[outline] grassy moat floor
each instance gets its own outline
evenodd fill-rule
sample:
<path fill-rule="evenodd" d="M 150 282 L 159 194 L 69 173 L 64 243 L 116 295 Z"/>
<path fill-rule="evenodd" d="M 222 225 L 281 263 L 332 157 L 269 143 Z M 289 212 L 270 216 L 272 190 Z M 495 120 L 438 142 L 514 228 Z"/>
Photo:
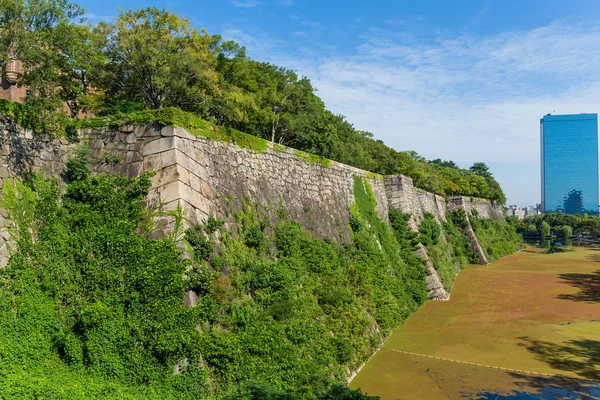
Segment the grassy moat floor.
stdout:
<path fill-rule="evenodd" d="M 581 399 L 600 398 L 600 338 L 600 248 L 576 248 L 573 252 L 540 254 L 531 249 L 510 256 L 486 266 L 470 265 L 458 275 L 450 302 L 429 301 L 400 327 L 354 379 L 349 386 L 386 399 Z M 517 370 L 511 371 L 467 364 L 472 363 Z M 440 357 L 448 360 L 431 359 L 420 355 Z M 417 356 L 398 351 L 422 354 Z M 540 375 L 522 371 L 550 374 Z"/>

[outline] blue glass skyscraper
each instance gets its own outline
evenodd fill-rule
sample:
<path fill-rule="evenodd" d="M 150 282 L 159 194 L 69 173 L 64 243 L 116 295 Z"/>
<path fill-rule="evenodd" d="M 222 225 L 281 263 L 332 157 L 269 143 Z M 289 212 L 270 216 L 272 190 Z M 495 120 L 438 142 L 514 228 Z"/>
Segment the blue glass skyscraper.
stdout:
<path fill-rule="evenodd" d="M 581 214 L 586 213 L 598 216 L 599 200 L 598 144 L 598 129 L 597 114 L 576 114 L 574 115 L 546 115 L 540 120 L 541 140 L 541 148 L 542 208 L 544 212 L 562 212 L 570 214 Z"/>

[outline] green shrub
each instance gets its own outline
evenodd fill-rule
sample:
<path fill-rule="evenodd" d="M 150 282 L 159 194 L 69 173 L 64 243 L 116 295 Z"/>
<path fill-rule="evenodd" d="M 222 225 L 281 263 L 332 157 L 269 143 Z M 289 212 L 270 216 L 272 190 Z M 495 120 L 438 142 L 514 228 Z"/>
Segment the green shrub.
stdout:
<path fill-rule="evenodd" d="M 245 229 L 244 234 L 244 243 L 249 247 L 256 249 L 260 249 L 263 245 L 265 240 L 265 236 L 260 226 L 261 225 L 256 224 Z"/>
<path fill-rule="evenodd" d="M 573 237 L 573 231 L 572 227 L 568 225 L 563 225 L 565 226 L 560 227 L 559 232 L 560 232 L 560 236 L 566 239 L 571 237 L 572 235 Z"/>
<path fill-rule="evenodd" d="M 212 285 L 211 281 L 212 275 L 208 268 L 204 266 L 196 266 L 185 273 L 188 282 L 187 289 L 194 291 L 197 295 L 202 296 L 210 294 L 212 290 Z"/>
<path fill-rule="evenodd" d="M 514 225 L 508 223 L 504 220 L 497 221 L 492 219 L 484 218 L 480 218 L 473 216 L 470 220 L 476 236 L 487 257 L 488 261 L 492 262 L 521 249 L 523 246 L 523 238 L 517 233 Z"/>
<path fill-rule="evenodd" d="M 433 215 L 429 213 L 425 213 L 424 217 L 424 221 L 420 224 L 419 229 L 419 239 L 421 243 L 427 247 L 435 245 L 439 243 L 441 232 L 441 228 L 435 219 Z"/>
<path fill-rule="evenodd" d="M 88 146 L 76 146 L 73 152 L 73 156 L 68 158 L 65 167 L 64 177 L 67 182 L 86 179 L 90 175 L 91 150 Z"/>
<path fill-rule="evenodd" d="M 545 221 L 542 221 L 538 228 L 539 235 L 542 237 L 549 237 L 551 233 L 551 231 L 549 223 Z"/>
<path fill-rule="evenodd" d="M 206 233 L 211 234 L 217 231 L 224 223 L 224 221 L 216 219 L 211 214 L 208 218 L 206 225 L 204 227 L 204 231 L 206 231 Z"/>
<path fill-rule="evenodd" d="M 205 236 L 203 232 L 202 227 L 194 227 L 186 230 L 185 233 L 185 240 L 189 243 L 193 250 L 194 254 L 194 259 L 198 262 L 207 260 L 213 252 L 214 246 L 212 242 Z"/>
<path fill-rule="evenodd" d="M 338 387 L 335 383 L 346 379 L 346 369 L 354 370 L 370 356 L 385 336 L 424 301 L 424 269 L 412 270 L 401 260 L 399 245 L 392 230 L 378 217 L 370 186 L 358 178 L 354 212 L 364 228 L 355 235 L 355 243 L 342 246 L 315 237 L 295 222 L 283 217 L 268 230 L 268 210 L 246 201 L 236 215 L 238 223 L 230 229 L 214 222 L 187 230 L 185 236 L 201 261 L 191 267 L 169 239 L 150 240 L 136 231 L 145 214 L 142 201 L 150 186 L 149 174 L 137 179 L 91 175 L 69 182 L 63 193 L 56 182 L 35 178 L 30 185 L 6 184 L 2 205 L 19 225 L 18 248 L 6 269 L 0 271 L 0 333 L 5 340 L 0 348 L 0 392 L 7 398 L 217 398 L 245 396 L 253 384 L 268 385 L 272 392 L 300 399 L 330 398 L 338 394 L 344 398 L 365 398 L 361 393 Z M 183 308 L 184 291 L 193 290 L 199 295 L 197 307 Z M 208 224 L 219 230 L 219 254 L 208 241 Z M 210 256 L 210 265 L 226 267 L 228 273 L 210 272 L 203 261 Z M 173 376 L 174 364 L 180 373 Z"/>

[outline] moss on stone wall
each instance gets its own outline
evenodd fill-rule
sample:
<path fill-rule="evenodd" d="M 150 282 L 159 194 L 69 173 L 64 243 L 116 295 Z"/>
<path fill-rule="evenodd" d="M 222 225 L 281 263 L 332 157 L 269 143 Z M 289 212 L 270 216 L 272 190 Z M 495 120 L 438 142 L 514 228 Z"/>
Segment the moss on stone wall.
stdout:
<path fill-rule="evenodd" d="M 234 129 L 217 126 L 191 113 L 175 108 L 165 108 L 157 110 L 148 110 L 140 111 L 128 114 L 119 114 L 103 117 L 77 120 L 76 126 L 79 128 L 89 128 L 98 129 L 104 127 L 119 127 L 125 125 L 143 125 L 156 123 L 163 126 L 180 127 L 192 134 L 199 137 L 203 137 L 223 142 L 236 144 L 240 147 L 262 153 L 266 152 L 269 143 L 267 140 L 238 131 Z"/>
<path fill-rule="evenodd" d="M 304 152 L 299 150 L 294 150 L 295 155 L 296 153 L 297 158 L 306 162 L 313 164 L 319 164 L 326 168 L 330 168 L 331 164 L 331 160 L 330 160 L 318 155 Z"/>
<path fill-rule="evenodd" d="M 10 118 L 17 124 L 38 134 L 45 134 L 57 137 L 68 137 L 73 135 L 75 130 L 89 128 L 99 130 L 107 127 L 116 128 L 126 125 L 137 125 L 158 124 L 163 126 L 180 127 L 196 136 L 228 143 L 234 143 L 240 147 L 262 153 L 266 152 L 269 145 L 267 140 L 229 128 L 218 126 L 202 119 L 194 114 L 175 108 L 166 108 L 155 110 L 146 110 L 123 114 L 118 114 L 101 117 L 91 118 L 72 119 L 61 113 L 48 113 L 42 116 L 36 111 L 25 105 L 0 99 L 0 112 Z"/>
<path fill-rule="evenodd" d="M 282 153 L 287 152 L 287 147 L 279 144 L 277 143 L 273 143 L 273 150 L 277 152 L 281 152 Z"/>
<path fill-rule="evenodd" d="M 383 175 L 367 171 L 366 173 L 366 177 L 373 180 L 377 180 L 384 181 L 385 177 Z"/>

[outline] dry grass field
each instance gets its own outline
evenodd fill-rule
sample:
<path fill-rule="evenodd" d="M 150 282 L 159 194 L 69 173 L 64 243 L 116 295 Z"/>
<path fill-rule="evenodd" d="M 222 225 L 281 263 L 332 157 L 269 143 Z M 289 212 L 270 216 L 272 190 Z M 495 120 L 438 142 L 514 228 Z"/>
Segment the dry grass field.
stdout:
<path fill-rule="evenodd" d="M 523 393 L 540 393 L 567 388 L 569 398 L 594 398 L 600 394 L 600 385 L 580 379 L 600 382 L 600 249 L 578 247 L 572 252 L 546 254 L 524 251 L 485 266 L 470 265 L 459 274 L 449 302 L 428 302 L 399 328 L 349 385 L 385 399 L 414 399 L 527 398 Z M 445 358 L 441 360 L 403 353 L 398 351 Z M 469 363 L 516 370 L 512 371 L 473 365 Z M 493 397 L 485 397 L 482 393 L 494 393 Z M 540 375 L 527 372 L 550 374 Z"/>

